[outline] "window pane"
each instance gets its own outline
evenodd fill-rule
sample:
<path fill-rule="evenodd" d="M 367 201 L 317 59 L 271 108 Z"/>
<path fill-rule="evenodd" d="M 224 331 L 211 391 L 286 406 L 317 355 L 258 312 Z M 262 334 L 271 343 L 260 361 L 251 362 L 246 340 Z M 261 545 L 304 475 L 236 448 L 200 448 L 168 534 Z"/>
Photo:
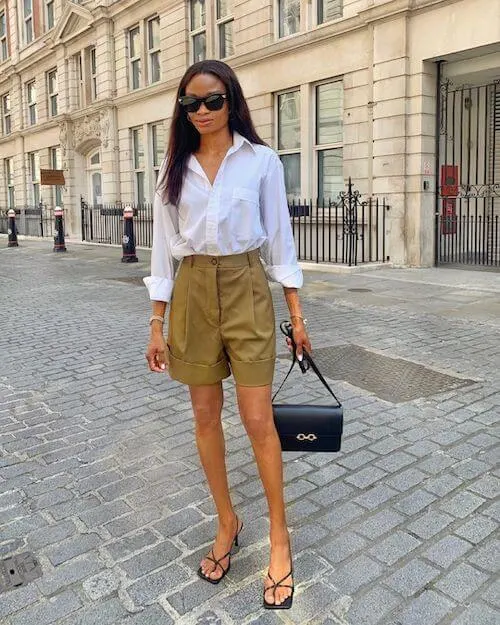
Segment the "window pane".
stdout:
<path fill-rule="evenodd" d="M 220 50 L 220 57 L 225 58 L 230 56 L 234 54 L 233 37 L 233 27 L 234 23 L 232 20 L 219 26 Z"/>
<path fill-rule="evenodd" d="M 194 62 L 205 60 L 206 56 L 206 36 L 204 32 L 200 34 L 193 37 L 193 58 Z"/>
<path fill-rule="evenodd" d="M 300 147 L 300 92 L 296 91 L 283 94 L 278 97 L 278 149 L 282 150 L 287 149 L 294 149 Z"/>
<path fill-rule="evenodd" d="M 8 208 L 14 208 L 15 204 L 15 197 L 14 193 L 15 193 L 14 187 L 9 187 L 8 192 Z"/>
<path fill-rule="evenodd" d="M 97 205 L 102 203 L 102 181 L 101 174 L 97 172 L 92 174 L 92 187 L 93 205 Z"/>
<path fill-rule="evenodd" d="M 51 99 L 51 116 L 56 116 L 58 113 L 57 100 L 57 96 L 51 96 L 50 101 Z"/>
<path fill-rule="evenodd" d="M 53 27 L 54 25 L 54 3 L 50 1 L 47 5 L 47 28 L 49 29 Z"/>
<path fill-rule="evenodd" d="M 141 79 L 141 75 L 140 60 L 137 60 L 132 62 L 132 89 L 137 89 L 140 87 Z"/>
<path fill-rule="evenodd" d="M 325 22 L 342 17 L 343 0 L 318 0 L 318 23 L 322 23 Z"/>
<path fill-rule="evenodd" d="M 55 189 L 55 202 L 56 206 L 62 206 L 62 187 L 58 186 L 56 186 Z"/>
<path fill-rule="evenodd" d="M 300 199 L 301 191 L 301 179 L 300 154 L 292 154 L 290 155 L 284 155 L 280 156 L 284 169 L 285 183 L 287 195 L 289 201 Z"/>
<path fill-rule="evenodd" d="M 217 0 L 217 19 L 220 19 L 232 15 L 233 11 L 233 0 Z"/>
<path fill-rule="evenodd" d="M 29 43 L 33 40 L 33 38 L 32 19 L 30 18 L 25 22 L 26 42 Z"/>
<path fill-rule="evenodd" d="M 148 22 L 148 49 L 156 49 L 160 48 L 160 35 L 159 22 L 159 18 L 155 18 Z"/>
<path fill-rule="evenodd" d="M 144 167 L 144 151 L 143 142 L 142 129 L 134 129 L 133 132 L 133 148 L 134 168 L 137 169 Z"/>
<path fill-rule="evenodd" d="M 98 165 L 100 162 L 100 153 L 98 152 L 91 156 L 90 160 L 90 164 L 93 165 Z"/>
<path fill-rule="evenodd" d="M 36 105 L 31 105 L 29 108 L 29 120 L 31 125 L 37 124 L 36 123 Z"/>
<path fill-rule="evenodd" d="M 32 187 L 32 193 L 33 203 L 36 207 L 40 202 L 40 188 L 39 184 L 33 184 Z"/>
<path fill-rule="evenodd" d="M 157 124 L 152 126 L 152 142 L 153 162 L 153 166 L 159 167 L 164 157 L 165 148 L 164 143 L 164 129 L 162 124 Z"/>
<path fill-rule="evenodd" d="M 96 74 L 96 51 L 95 47 L 94 47 L 90 49 L 90 56 L 91 72 L 92 74 Z"/>
<path fill-rule="evenodd" d="M 48 75 L 49 89 L 49 93 L 55 93 L 57 90 L 57 73 L 55 72 L 50 72 Z"/>
<path fill-rule="evenodd" d="M 327 200 L 337 198 L 339 193 L 343 190 L 344 185 L 343 178 L 343 160 L 342 147 L 337 149 L 318 151 L 318 197 L 320 201 L 324 199 Z"/>
<path fill-rule="evenodd" d="M 24 0 L 23 7 L 24 5 L 24 16 L 26 17 L 32 13 L 32 0 Z"/>
<path fill-rule="evenodd" d="M 11 132 L 11 119 L 10 115 L 9 115 L 5 117 L 5 134 L 10 134 Z"/>
<path fill-rule="evenodd" d="M 6 20 L 5 13 L 1 12 L 3 13 L 0 13 L 0 37 L 3 37 L 6 33 Z"/>
<path fill-rule="evenodd" d="M 151 83 L 154 83 L 160 81 L 160 55 L 159 51 L 154 53 L 150 54 L 151 74 Z"/>
<path fill-rule="evenodd" d="M 323 144 L 343 142 L 343 85 L 340 81 L 323 85 L 317 86 L 317 124 L 316 141 L 318 145 Z"/>
<path fill-rule="evenodd" d="M 2 61 L 5 61 L 7 59 L 8 55 L 8 50 L 6 38 L 1 41 L 1 57 Z"/>
<path fill-rule="evenodd" d="M 205 0 L 191 0 L 191 30 L 196 30 L 206 25 L 206 19 Z"/>
<path fill-rule="evenodd" d="M 139 27 L 130 30 L 129 35 L 130 57 L 132 58 L 136 57 L 140 55 L 140 34 Z"/>
<path fill-rule="evenodd" d="M 280 0 L 279 5 L 279 36 L 282 37 L 297 33 L 300 29 L 300 0 Z"/>
<path fill-rule="evenodd" d="M 136 199 L 138 203 L 144 203 L 145 201 L 144 186 L 144 172 L 136 172 Z"/>
<path fill-rule="evenodd" d="M 10 94 L 6 94 L 8 95 L 3 96 L 3 112 L 4 114 L 8 114 L 10 111 Z"/>
<path fill-rule="evenodd" d="M 30 103 L 36 101 L 36 91 L 35 84 L 34 82 L 27 84 L 28 100 Z"/>

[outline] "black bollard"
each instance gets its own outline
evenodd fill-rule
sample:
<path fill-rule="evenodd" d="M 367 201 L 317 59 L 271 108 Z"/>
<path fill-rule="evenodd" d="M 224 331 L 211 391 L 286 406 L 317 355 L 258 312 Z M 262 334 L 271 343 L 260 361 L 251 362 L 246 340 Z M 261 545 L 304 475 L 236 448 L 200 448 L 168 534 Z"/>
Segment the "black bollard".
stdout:
<path fill-rule="evenodd" d="M 133 216 L 134 211 L 131 206 L 126 206 L 123 211 L 124 225 L 124 233 L 122 241 L 122 250 L 123 248 L 122 262 L 129 263 L 138 262 L 138 259 L 136 255 L 134 231 Z"/>
<path fill-rule="evenodd" d="M 67 250 L 65 245 L 64 230 L 63 210 L 57 205 L 54 212 L 55 220 L 55 230 L 56 234 L 54 238 L 54 245 L 53 252 L 66 252 Z"/>
<path fill-rule="evenodd" d="M 16 220 L 16 214 L 14 209 L 9 209 L 8 214 L 7 212 L 8 218 L 8 247 L 18 247 L 17 233 Z"/>

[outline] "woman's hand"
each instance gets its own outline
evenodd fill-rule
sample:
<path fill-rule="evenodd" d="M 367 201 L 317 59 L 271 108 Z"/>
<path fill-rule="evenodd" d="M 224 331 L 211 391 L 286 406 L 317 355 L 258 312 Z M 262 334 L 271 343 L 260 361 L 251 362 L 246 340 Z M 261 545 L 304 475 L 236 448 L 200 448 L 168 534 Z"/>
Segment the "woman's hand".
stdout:
<path fill-rule="evenodd" d="M 168 353 L 163 335 L 160 333 L 152 331 L 145 356 L 151 371 L 161 373 L 168 369 L 169 364 L 168 359 Z"/>
<path fill-rule="evenodd" d="M 306 330 L 304 323 L 302 319 L 297 319 L 292 322 L 292 328 L 293 338 L 296 345 L 296 354 L 299 361 L 301 361 L 303 357 L 303 349 L 305 348 L 308 353 L 312 353 L 312 349 L 309 337 Z M 291 340 L 287 337 L 287 342 L 289 349 L 292 349 L 292 345 Z"/>

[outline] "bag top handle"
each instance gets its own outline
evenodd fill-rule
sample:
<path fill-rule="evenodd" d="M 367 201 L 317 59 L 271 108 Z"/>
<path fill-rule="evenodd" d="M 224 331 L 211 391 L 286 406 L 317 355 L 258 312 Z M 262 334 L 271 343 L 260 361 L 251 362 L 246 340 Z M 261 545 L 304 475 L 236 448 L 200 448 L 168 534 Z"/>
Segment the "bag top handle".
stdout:
<path fill-rule="evenodd" d="M 283 334 L 291 340 L 292 346 L 292 362 L 289 370 L 278 389 L 274 394 L 271 401 L 273 402 L 287 380 L 294 367 L 297 361 L 303 374 L 307 371 L 308 367 L 305 366 L 303 362 L 298 361 L 296 353 L 296 349 L 297 347 L 293 337 L 292 324 L 288 321 L 284 321 L 280 324 L 280 328 Z M 339 407 L 343 406 L 326 381 L 308 352 L 303 348 L 303 353 L 304 359 L 317 376 L 329 393 L 333 396 Z"/>

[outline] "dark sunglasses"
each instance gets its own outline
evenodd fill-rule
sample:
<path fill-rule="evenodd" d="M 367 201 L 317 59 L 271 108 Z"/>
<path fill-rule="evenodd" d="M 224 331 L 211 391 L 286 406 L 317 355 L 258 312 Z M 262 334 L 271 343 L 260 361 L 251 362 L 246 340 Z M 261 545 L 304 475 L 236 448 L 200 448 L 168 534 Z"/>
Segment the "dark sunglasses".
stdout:
<path fill-rule="evenodd" d="M 194 113 L 198 111 L 203 103 L 209 111 L 217 111 L 222 109 L 224 105 L 224 101 L 228 98 L 226 94 L 212 94 L 208 96 L 199 98 L 185 95 L 180 97 L 179 100 L 180 105 L 184 107 L 187 112 Z"/>

